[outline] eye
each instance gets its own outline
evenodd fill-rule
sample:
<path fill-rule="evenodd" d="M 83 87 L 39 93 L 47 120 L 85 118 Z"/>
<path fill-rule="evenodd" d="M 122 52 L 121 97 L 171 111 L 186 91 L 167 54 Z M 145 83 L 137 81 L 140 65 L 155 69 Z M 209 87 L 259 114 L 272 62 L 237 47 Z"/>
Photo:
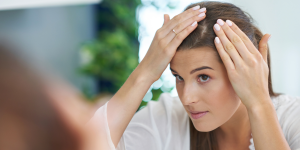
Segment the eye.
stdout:
<path fill-rule="evenodd" d="M 177 77 L 176 75 L 177 80 L 182 81 L 183 79 L 183 78 L 177 75 Z"/>
<path fill-rule="evenodd" d="M 203 74 L 198 76 L 200 78 L 197 80 L 200 80 L 200 82 L 206 82 L 211 78 L 207 75 Z"/>
<path fill-rule="evenodd" d="M 175 80 L 182 81 L 183 81 L 183 78 L 178 75 L 174 74 L 172 75 L 177 79 Z"/>

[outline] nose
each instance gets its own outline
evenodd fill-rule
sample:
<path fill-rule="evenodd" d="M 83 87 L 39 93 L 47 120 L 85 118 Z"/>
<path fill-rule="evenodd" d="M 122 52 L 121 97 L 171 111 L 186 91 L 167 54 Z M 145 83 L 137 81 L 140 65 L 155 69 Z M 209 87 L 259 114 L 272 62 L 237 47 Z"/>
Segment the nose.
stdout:
<path fill-rule="evenodd" d="M 192 84 L 185 84 L 183 88 L 181 100 L 183 105 L 189 105 L 193 103 L 197 103 L 199 100 L 199 96 L 198 96 L 199 91 L 197 91 L 197 87 L 195 86 L 198 86 L 193 84 L 195 83 L 190 83 Z"/>

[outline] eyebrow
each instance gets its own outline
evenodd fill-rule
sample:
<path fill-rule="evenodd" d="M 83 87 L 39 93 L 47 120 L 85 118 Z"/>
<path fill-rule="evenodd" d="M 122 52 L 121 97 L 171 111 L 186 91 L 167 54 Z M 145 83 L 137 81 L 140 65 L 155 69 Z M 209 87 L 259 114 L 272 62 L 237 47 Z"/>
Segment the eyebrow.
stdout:
<path fill-rule="evenodd" d="M 201 70 L 208 69 L 215 70 L 210 67 L 206 66 L 203 66 L 192 70 L 190 73 L 191 74 L 192 74 L 196 72 Z M 177 73 L 176 71 L 171 68 L 170 69 L 171 71 Z"/>

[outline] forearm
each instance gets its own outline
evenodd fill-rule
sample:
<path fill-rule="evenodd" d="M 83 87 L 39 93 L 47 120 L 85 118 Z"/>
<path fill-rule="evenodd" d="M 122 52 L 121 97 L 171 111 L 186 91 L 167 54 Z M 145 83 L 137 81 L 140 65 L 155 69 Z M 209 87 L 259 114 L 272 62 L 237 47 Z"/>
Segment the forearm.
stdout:
<path fill-rule="evenodd" d="M 146 78 L 146 76 L 143 76 L 141 69 L 137 68 L 132 73 L 123 85 L 118 91 L 110 100 L 108 103 L 107 109 L 108 123 L 111 135 L 112 140 L 115 146 L 116 147 L 118 143 L 130 121 L 134 115 L 140 104 L 147 91 L 154 81 Z"/>
<path fill-rule="evenodd" d="M 253 139 L 254 141 L 255 149 L 260 150 L 290 150 L 289 146 L 284 136 L 281 128 L 277 118 L 276 112 L 273 105 L 272 104 L 270 99 L 269 98 L 269 103 L 261 105 L 257 107 L 247 108 L 250 121 Z"/>

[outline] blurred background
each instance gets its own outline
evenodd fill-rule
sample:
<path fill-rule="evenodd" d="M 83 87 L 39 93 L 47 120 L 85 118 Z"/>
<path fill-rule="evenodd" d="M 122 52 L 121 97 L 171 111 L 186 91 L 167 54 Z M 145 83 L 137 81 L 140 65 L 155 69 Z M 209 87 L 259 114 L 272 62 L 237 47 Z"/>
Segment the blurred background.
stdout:
<path fill-rule="evenodd" d="M 86 100 L 99 106 L 105 103 L 120 87 L 145 55 L 150 45 L 155 33 L 163 25 L 163 14 L 168 13 L 171 18 L 183 11 L 187 5 L 201 0 L 89 0 L 0 0 L 0 39 L 6 39 L 18 47 L 18 53 L 26 58 L 30 64 L 42 68 L 50 69 L 78 88 L 84 95 Z M 269 42 L 271 57 L 272 76 L 274 91 L 294 96 L 300 96 L 300 48 L 298 44 L 300 32 L 300 20 L 298 20 L 300 1 L 292 0 L 281 1 L 277 0 L 222 0 L 235 4 L 250 14 L 263 33 L 269 33 L 273 36 Z M 174 96 L 178 96 L 175 87 L 175 79 L 167 68 L 160 79 L 153 84 L 146 94 L 139 108 L 143 107 L 151 100 L 157 100 L 161 92 L 169 92 Z"/>

